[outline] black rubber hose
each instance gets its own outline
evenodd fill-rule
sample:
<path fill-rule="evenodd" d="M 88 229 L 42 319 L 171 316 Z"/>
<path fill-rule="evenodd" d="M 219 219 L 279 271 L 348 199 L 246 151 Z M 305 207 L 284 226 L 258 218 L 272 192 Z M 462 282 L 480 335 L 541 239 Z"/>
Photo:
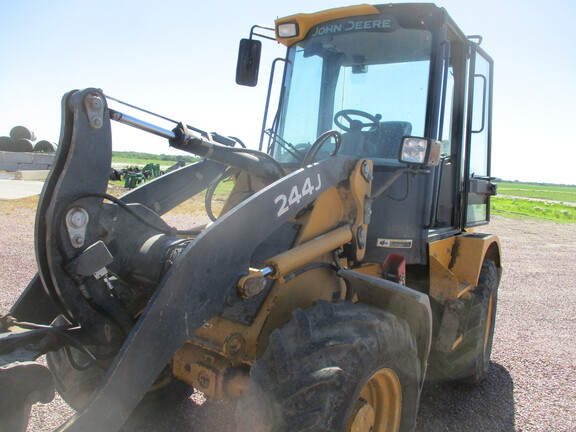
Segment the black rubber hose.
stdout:
<path fill-rule="evenodd" d="M 119 199 L 111 195 L 103 193 L 90 193 L 74 198 L 71 202 L 88 197 L 97 197 L 105 199 L 114 203 L 127 212 L 140 222 L 152 229 L 167 235 L 197 235 L 201 233 L 201 230 L 178 230 L 172 227 L 166 228 L 157 225 L 147 220 L 131 208 L 125 203 Z"/>
<path fill-rule="evenodd" d="M 322 146 L 329 138 L 333 137 L 335 140 L 335 148 L 330 157 L 335 156 L 338 152 L 340 148 L 342 140 L 342 136 L 338 131 L 334 130 L 329 130 L 320 135 L 317 139 L 312 145 L 306 154 L 301 164 L 301 167 L 304 167 L 308 165 L 313 162 L 318 152 Z"/>

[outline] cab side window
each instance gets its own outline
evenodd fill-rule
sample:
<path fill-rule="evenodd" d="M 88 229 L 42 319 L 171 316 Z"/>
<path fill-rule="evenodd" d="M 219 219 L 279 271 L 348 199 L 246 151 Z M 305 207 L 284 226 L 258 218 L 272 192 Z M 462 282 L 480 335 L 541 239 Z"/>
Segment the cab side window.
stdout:
<path fill-rule="evenodd" d="M 459 191 L 458 178 L 459 165 L 461 159 L 459 150 L 462 146 L 462 108 L 463 102 L 462 98 L 465 74 L 464 51 L 464 46 L 462 42 L 453 31 L 449 30 L 447 36 L 451 56 L 445 65 L 444 76 L 445 80 L 443 108 L 441 112 L 439 135 L 441 143 L 441 162 L 438 169 L 439 190 L 435 224 L 438 227 L 451 227 L 456 225 L 456 211 Z"/>
<path fill-rule="evenodd" d="M 469 158 L 467 174 L 468 186 L 466 213 L 466 226 L 474 226 L 488 223 L 490 213 L 490 197 L 494 192 L 494 188 L 490 181 L 491 122 L 492 74 L 493 63 L 489 56 L 482 51 L 480 47 L 474 45 L 472 51 L 469 80 L 469 101 L 468 105 L 469 113 L 467 129 L 467 140 L 469 151 Z"/>

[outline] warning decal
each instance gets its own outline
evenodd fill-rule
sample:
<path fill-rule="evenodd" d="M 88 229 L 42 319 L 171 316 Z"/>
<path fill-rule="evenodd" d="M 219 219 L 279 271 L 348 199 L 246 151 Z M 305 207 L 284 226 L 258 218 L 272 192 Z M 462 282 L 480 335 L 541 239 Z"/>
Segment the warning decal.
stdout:
<path fill-rule="evenodd" d="M 388 239 L 378 238 L 377 241 L 376 245 L 377 247 L 388 248 L 412 248 L 412 240 L 394 239 Z"/>

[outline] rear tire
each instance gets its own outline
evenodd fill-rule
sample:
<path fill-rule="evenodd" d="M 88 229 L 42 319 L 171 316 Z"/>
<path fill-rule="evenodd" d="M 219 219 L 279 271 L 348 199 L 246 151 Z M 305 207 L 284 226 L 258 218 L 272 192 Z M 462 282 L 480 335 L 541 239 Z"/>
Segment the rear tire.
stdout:
<path fill-rule="evenodd" d="M 430 366 L 429 373 L 436 380 L 451 382 L 457 384 L 478 385 L 485 379 L 488 372 L 494 333 L 499 277 L 497 266 L 493 260 L 486 258 L 483 262 L 478 284 L 472 293 L 473 297 L 468 320 L 468 325 L 463 337 L 463 341 L 453 352 L 447 353 L 436 351 L 431 353 L 429 361 Z"/>
<path fill-rule="evenodd" d="M 275 432 L 322 431 L 344 432 L 357 431 L 412 431 L 415 426 L 420 394 L 420 365 L 418 360 L 416 344 L 405 322 L 388 313 L 370 306 L 348 302 L 328 303 L 322 300 L 306 311 L 299 309 L 294 311 L 292 319 L 283 328 L 272 333 L 269 346 L 260 360 L 252 367 L 250 384 L 246 395 L 237 406 L 238 431 L 271 431 Z"/>

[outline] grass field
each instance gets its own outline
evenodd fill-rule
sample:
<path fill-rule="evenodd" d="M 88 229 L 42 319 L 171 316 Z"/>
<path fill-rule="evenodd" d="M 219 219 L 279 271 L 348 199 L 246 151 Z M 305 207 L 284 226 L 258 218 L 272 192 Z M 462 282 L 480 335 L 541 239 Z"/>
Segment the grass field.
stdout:
<path fill-rule="evenodd" d="M 173 214 L 183 214 L 204 215 L 206 214 L 205 201 L 206 191 L 201 193 L 184 202 L 169 212 Z M 211 209 L 213 214 L 218 217 L 233 187 L 234 183 L 226 180 L 221 182 L 220 182 L 213 194 L 210 203 Z"/>
<path fill-rule="evenodd" d="M 543 200 L 538 201 L 520 198 L 514 198 L 503 196 L 496 196 L 491 198 L 491 211 L 493 215 L 515 218 L 526 218 L 567 223 L 576 223 L 576 206 L 548 201 Z"/>
<path fill-rule="evenodd" d="M 160 155 L 141 152 L 129 151 L 112 151 L 112 165 L 116 168 L 120 168 L 130 166 L 137 166 L 141 167 L 149 163 L 159 164 L 163 170 L 164 169 L 174 165 L 179 161 L 184 161 L 187 165 L 200 159 L 192 156 L 179 156 L 162 154 Z"/>
<path fill-rule="evenodd" d="M 206 215 L 205 202 L 206 191 L 204 191 L 185 201 L 170 211 L 169 214 L 188 214 L 197 216 Z M 211 199 L 212 213 L 218 216 L 230 193 L 233 187 L 233 181 L 225 181 L 220 182 L 220 183 L 214 192 Z M 108 193 L 116 197 L 120 197 L 129 191 L 125 187 L 124 189 L 125 180 L 120 180 L 118 181 L 109 181 Z"/>
<path fill-rule="evenodd" d="M 540 185 L 517 183 L 498 183 L 498 194 L 521 197 L 545 199 L 563 202 L 576 202 L 576 187 L 564 186 Z"/>
<path fill-rule="evenodd" d="M 576 203 L 576 187 L 504 182 L 499 182 L 498 187 L 498 195 L 491 198 L 491 210 L 492 214 L 513 218 L 527 218 L 565 223 L 576 223 L 576 206 L 569 203 Z"/>

